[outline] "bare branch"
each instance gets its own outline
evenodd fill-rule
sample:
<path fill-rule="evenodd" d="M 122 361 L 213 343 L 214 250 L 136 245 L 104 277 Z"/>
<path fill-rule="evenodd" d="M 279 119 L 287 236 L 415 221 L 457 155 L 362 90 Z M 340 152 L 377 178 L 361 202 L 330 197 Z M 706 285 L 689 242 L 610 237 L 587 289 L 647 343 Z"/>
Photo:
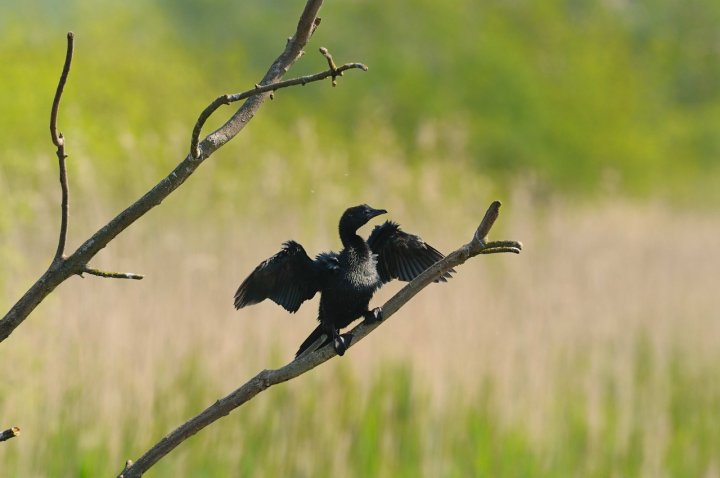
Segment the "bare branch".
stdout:
<path fill-rule="evenodd" d="M 58 244 L 54 260 L 57 261 L 63 257 L 66 241 L 68 227 L 69 207 L 69 189 L 67 175 L 66 162 L 65 143 L 63 135 L 58 131 L 57 124 L 57 116 L 62 95 L 66 81 L 70 71 L 74 47 L 74 34 L 68 31 L 67 38 L 67 47 L 65 60 L 51 109 L 50 124 L 50 131 L 52 142 L 57 148 L 57 155 L 59 163 L 59 178 L 61 186 L 61 221 Z"/>
<path fill-rule="evenodd" d="M 333 59 L 332 55 L 331 55 L 326 47 L 321 47 L 320 46 L 319 51 L 326 59 L 328 63 L 328 65 L 331 71 L 336 72 L 338 69 Z M 334 76 L 339 76 L 339 73 L 335 73 L 337 74 Z"/>
<path fill-rule="evenodd" d="M 211 405 L 198 415 L 192 418 L 167 435 L 135 462 L 128 461 L 119 477 L 124 478 L 139 477 L 151 467 L 185 440 L 219 419 L 225 416 L 271 386 L 284 382 L 303 374 L 332 358 L 336 353 L 331 343 L 319 350 L 302 355 L 283 367 L 272 370 L 263 370 L 235 391 Z M 475 235 L 471 242 L 459 248 L 426 270 L 392 297 L 382 306 L 383 314 L 383 321 L 370 324 L 363 322 L 352 329 L 349 336 L 353 338 L 348 346 L 353 346 L 380 325 L 385 322 L 418 293 L 438 278 L 475 256 L 495 247 L 495 252 L 519 252 L 522 248 L 521 243 L 514 241 L 504 241 L 486 244 Z M 500 203 L 496 201 L 490 205 L 480 227 L 486 236 L 498 215 Z"/>
<path fill-rule="evenodd" d="M 128 279 L 136 280 L 140 280 L 144 278 L 144 276 L 139 274 L 104 271 L 92 268 L 85 267 L 81 272 L 77 273 L 82 276 L 83 273 L 105 278 Z"/>
<path fill-rule="evenodd" d="M 319 24 L 317 14 L 324 0 L 308 0 L 298 22 L 295 34 L 287 41 L 285 49 L 269 68 L 264 77 L 258 84 L 267 85 L 278 82 L 303 53 L 303 49 Z M 242 130 L 252 118 L 263 102 L 266 95 L 252 95 L 229 120 L 217 130 L 206 137 L 200 145 L 202 151 L 197 157 L 204 160 L 213 152 L 225 144 Z"/>
<path fill-rule="evenodd" d="M 67 45 L 66 56 L 63 68 L 52 105 L 50 123 L 50 131 L 53 144 L 59 148 L 63 145 L 63 138 L 62 133 L 59 133 L 57 129 L 57 115 L 61 98 L 70 69 L 72 60 L 74 45 L 74 36 L 73 32 L 67 32 Z"/>
<path fill-rule="evenodd" d="M 494 201 L 487 210 L 486 213 L 474 235 L 474 239 L 478 241 L 484 242 L 489 232 L 497 218 L 499 214 L 499 209 L 501 205 L 500 201 Z"/>
<path fill-rule="evenodd" d="M 158 205 L 170 194 L 183 184 L 188 177 L 214 152 L 235 137 L 252 119 L 270 92 L 249 96 L 231 118 L 219 128 L 207 136 L 198 146 L 200 152 L 196 158 L 189 154 L 164 178 L 150 190 L 101 228 L 88 239 L 70 256 L 53 261 L 48 269 L 30 288 L 0 321 L 0 341 L 4 340 L 24 321 L 40 302 L 60 284 L 72 275 L 82 273 L 91 259 L 119 234 L 150 210 Z M 287 42 L 283 51 L 271 65 L 259 85 L 276 85 L 301 55 L 310 37 L 319 23 L 317 15 L 323 0 L 308 0 L 298 22 L 296 32 Z"/>
<path fill-rule="evenodd" d="M 268 92 L 273 93 L 277 90 L 284 88 L 299 85 L 303 85 L 332 77 L 334 87 L 336 84 L 335 76 L 342 76 L 342 72 L 351 69 L 360 69 L 364 71 L 368 70 L 367 66 L 361 63 L 347 63 L 338 68 L 334 68 L 318 73 L 271 84 L 261 85 L 257 85 L 251 90 L 235 94 L 227 94 L 219 96 L 202 111 L 195 125 L 192 133 L 190 149 L 193 158 L 198 159 L 201 153 L 200 149 L 198 146 L 199 138 L 202 128 L 211 115 L 220 107 L 235 102 Z"/>
<path fill-rule="evenodd" d="M 521 250 L 520 248 L 516 247 L 497 247 L 495 248 L 489 248 L 479 253 L 481 254 L 485 254 L 506 253 L 512 253 L 519 254 Z"/>
<path fill-rule="evenodd" d="M 20 428 L 18 427 L 12 427 L 6 430 L 5 430 L 0 433 L 0 442 L 2 442 L 8 440 L 17 436 L 20 434 Z"/>
<path fill-rule="evenodd" d="M 327 48 L 321 47 L 319 50 L 322 55 L 326 58 L 329 67 L 332 72 L 332 85 L 333 87 L 337 86 L 337 82 L 336 78 L 342 75 L 343 69 L 338 69 L 334 61 L 332 56 L 329 52 Z"/>
<path fill-rule="evenodd" d="M 65 143 L 64 136 L 57 130 L 57 116 L 62 95 L 70 70 L 74 47 L 74 34 L 70 31 L 67 35 L 67 48 L 65 61 L 51 109 L 50 130 L 52 142 L 57 146 L 62 194 L 61 205 L 61 224 L 57 250 L 49 267 L 46 271 L 25 293 L 6 314 L 0 321 L 0 342 L 6 339 L 29 315 L 58 285 L 74 274 L 80 274 L 85 271 L 92 271 L 86 266 L 89 260 L 131 222 L 111 235 L 107 234 L 113 221 L 89 239 L 69 257 L 65 257 L 64 252 L 68 229 L 69 203 L 69 192 L 66 165 Z M 103 277 L 120 278 L 140 278 L 136 275 L 108 273 Z M 144 212 L 135 217 L 140 217 Z"/>

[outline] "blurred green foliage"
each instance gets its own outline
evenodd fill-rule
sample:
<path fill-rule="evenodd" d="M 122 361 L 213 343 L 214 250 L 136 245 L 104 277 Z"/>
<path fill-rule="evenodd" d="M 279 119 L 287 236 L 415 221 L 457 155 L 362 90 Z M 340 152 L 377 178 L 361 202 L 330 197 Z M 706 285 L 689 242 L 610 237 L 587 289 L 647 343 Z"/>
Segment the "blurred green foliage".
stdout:
<path fill-rule="evenodd" d="M 717 197 L 712 186 L 720 176 L 720 50 L 720 3 L 709 0 L 646 0 L 632 3 L 588 0 L 515 1 L 487 0 L 366 2 L 329 0 L 321 12 L 324 19 L 305 58 L 290 72 L 290 76 L 321 70 L 325 62 L 316 52 L 317 46 L 327 46 L 338 61 L 364 61 L 371 67 L 367 75 L 351 71 L 336 89 L 315 85 L 279 92 L 275 101 L 226 155 L 261 155 L 270 151 L 287 158 L 298 156 L 309 162 L 308 152 L 299 147 L 295 124 L 307 120 L 321 138 L 323 152 L 340 152 L 350 163 L 400 161 L 405 168 L 420 168 L 428 163 L 461 161 L 468 166 L 467 174 L 490 178 L 494 184 L 508 185 L 519 176 L 534 177 L 551 190 L 588 194 L 604 190 L 634 195 Z M 76 57 L 60 119 L 74 161 L 90 162 L 82 171 L 121 195 L 141 192 L 186 154 L 189 133 L 199 111 L 219 93 L 242 91 L 257 82 L 294 27 L 301 5 L 275 0 L 232 2 L 225 0 L 127 2 L 68 0 L 61 9 L 54 0 L 13 1 L 5 2 L 0 20 L 0 56 L 6 65 L 0 83 L 3 113 L 0 117 L 0 144 L 4 181 L 20 184 L 13 193 L 37 186 L 35 177 L 52 167 L 36 165 L 52 155 L 46 122 L 64 51 L 64 32 L 74 30 L 77 36 Z M 223 174 L 251 173 L 235 160 L 219 166 Z M 391 136 L 398 149 L 386 158 L 378 134 Z"/>
<path fill-rule="evenodd" d="M 445 406 L 433 404 L 422 384 L 416 382 L 408 368 L 396 362 L 378 371 L 368 387 L 360 384 L 344 367 L 336 366 L 331 374 L 304 376 L 302 385 L 280 385 L 188 440 L 154 467 L 152 476 L 303 476 L 394 477 L 441 476 L 548 477 L 667 476 L 705 476 L 717 467 L 720 433 L 717 411 L 720 401 L 717 364 L 703 365 L 681 352 L 670 358 L 671 375 L 661 376 L 657 357 L 639 341 L 632 366 L 649 377 L 632 382 L 628 401 L 621 397 L 622 381 L 608 370 L 605 381 L 591 395 L 582 376 L 589 357 L 578 356 L 559 366 L 566 372 L 550 391 L 556 408 L 546 411 L 552 424 L 535 438 L 526 423 L 504 420 L 492 380 L 486 379 L 475 393 L 449 393 Z M 29 456 L 19 456 L 16 447 L 5 447 L 3 469 L 7 476 L 94 477 L 118 472 L 128 453 L 137 455 L 185 419 L 197 413 L 222 394 L 202 366 L 206 359 L 190 358 L 167 369 L 167 380 L 157 386 L 151 424 L 138 415 L 130 395 L 121 416 L 111 417 L 122 426 L 98 423 L 101 405 L 82 393 L 82 385 L 70 376 L 61 416 L 45 416 L 39 425 L 47 431 L 47 442 L 39 441 Z"/>

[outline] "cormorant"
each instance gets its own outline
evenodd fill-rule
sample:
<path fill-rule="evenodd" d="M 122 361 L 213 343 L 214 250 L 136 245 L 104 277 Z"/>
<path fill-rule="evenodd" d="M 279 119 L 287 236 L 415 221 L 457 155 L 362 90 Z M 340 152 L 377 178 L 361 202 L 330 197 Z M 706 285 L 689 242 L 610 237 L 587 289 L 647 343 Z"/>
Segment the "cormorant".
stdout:
<path fill-rule="evenodd" d="M 365 204 L 346 209 L 339 221 L 339 233 L 343 248 L 340 252 L 322 252 L 313 261 L 298 242 L 288 240 L 279 252 L 261 263 L 240 285 L 234 297 L 234 304 L 237 309 L 260 302 L 268 298 L 292 313 L 296 312 L 304 301 L 311 299 L 317 292 L 321 293 L 318 319 L 320 324 L 301 345 L 296 355 L 298 356 L 311 346 L 324 334 L 328 337 L 320 346 L 326 345 L 331 339 L 338 355 L 343 355 L 351 338 L 350 334 L 340 335 L 339 330 L 361 317 L 370 322 L 382 320 L 382 310 L 378 307 L 370 311 L 368 307 L 371 297 L 383 284 L 395 279 L 409 282 L 430 266 L 445 256 L 419 237 L 402 231 L 397 223 L 389 221 L 375 227 L 366 242 L 356 231 L 371 219 L 388 211 L 381 209 L 375 209 Z M 435 282 L 444 281 L 451 276 L 447 273 Z"/>

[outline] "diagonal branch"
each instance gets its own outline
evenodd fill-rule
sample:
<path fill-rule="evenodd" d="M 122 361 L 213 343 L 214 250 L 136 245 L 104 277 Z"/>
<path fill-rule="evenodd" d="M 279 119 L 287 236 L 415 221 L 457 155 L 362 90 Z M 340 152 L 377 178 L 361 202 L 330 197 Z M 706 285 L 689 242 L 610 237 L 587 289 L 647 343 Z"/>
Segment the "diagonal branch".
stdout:
<path fill-rule="evenodd" d="M 332 358 L 336 353 L 331 343 L 319 350 L 303 355 L 281 368 L 272 370 L 263 370 L 235 391 L 211 405 L 198 415 L 192 418 L 167 435 L 135 462 L 128 460 L 119 478 L 139 477 L 160 460 L 188 438 L 228 414 L 271 386 L 290 380 L 307 372 Z M 517 241 L 483 242 L 499 213 L 500 201 L 495 201 L 489 207 L 471 242 L 459 248 L 426 270 L 392 297 L 382 306 L 383 314 L 383 321 L 370 324 L 362 322 L 351 330 L 352 347 L 380 325 L 385 322 L 418 293 L 438 278 L 477 255 L 486 253 L 494 248 L 498 252 L 510 252 L 519 254 L 523 245 Z"/>
<path fill-rule="evenodd" d="M 55 261 L 61 260 L 63 256 L 66 242 L 68 226 L 69 210 L 69 188 L 67 176 L 66 162 L 65 143 L 62 133 L 58 131 L 57 124 L 57 118 L 60 102 L 66 81 L 70 71 L 74 47 L 74 34 L 68 31 L 67 38 L 67 47 L 65 60 L 54 99 L 52 104 L 50 122 L 50 131 L 52 142 L 57 148 L 57 155 L 59 163 L 59 178 L 61 186 L 61 223 L 57 249 L 54 258 Z"/>
<path fill-rule="evenodd" d="M 189 154 L 164 178 L 150 190 L 101 228 L 88 239 L 71 255 L 61 260 L 54 260 L 48 269 L 30 288 L 0 321 L 0 342 L 6 339 L 57 286 L 71 276 L 88 270 L 88 262 L 113 239 L 150 210 L 158 205 L 169 195 L 184 183 L 191 174 L 214 152 L 235 137 L 253 118 L 272 91 L 251 95 L 227 121 L 198 144 L 199 153 L 197 158 Z M 299 20 L 295 34 L 288 40 L 283 51 L 271 65 L 259 85 L 273 85 L 278 83 L 289 69 L 300 57 L 306 45 L 319 22 L 317 15 L 323 0 L 307 0 Z"/>

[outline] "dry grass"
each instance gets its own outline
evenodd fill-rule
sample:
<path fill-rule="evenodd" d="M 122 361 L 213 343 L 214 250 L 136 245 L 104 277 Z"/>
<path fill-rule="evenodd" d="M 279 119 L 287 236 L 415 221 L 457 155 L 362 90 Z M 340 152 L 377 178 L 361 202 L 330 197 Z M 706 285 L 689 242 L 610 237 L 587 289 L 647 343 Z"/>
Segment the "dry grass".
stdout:
<path fill-rule="evenodd" d="M 617 384 L 617 448 L 628 441 L 632 419 L 639 413 L 646 419 L 643 472 L 653 477 L 662 467 L 660 452 L 668 442 L 668 377 L 673 355 L 682 352 L 698 369 L 717 360 L 720 343 L 720 296 L 716 290 L 720 258 L 714 247 L 720 234 L 720 223 L 711 215 L 670 211 L 658 205 L 641 206 L 610 202 L 590 208 L 559 203 L 541 210 L 532 206 L 530 199 L 519 195 L 507 201 L 496 234 L 523 241 L 526 248 L 521 256 L 482 257 L 465 265 L 450 283 L 431 287 L 345 357 L 313 372 L 310 379 L 329 386 L 338 369 L 349 369 L 366 385 L 389 363 L 407 362 L 418 382 L 428 387 L 433 407 L 473 400 L 489 379 L 493 385 L 494 408 L 507 426 L 523 425 L 539 450 L 548 447 L 543 438 L 561 422 L 573 398 L 557 396 L 567 383 L 577 384 L 586 397 L 591 448 L 605 446 L 597 440 L 604 427 L 602 407 L 608 398 L 604 384 L 609 377 Z M 175 395 L 158 395 L 158 390 L 171 390 L 179 369 L 192 366 L 202 370 L 210 396 L 229 392 L 263 367 L 277 366 L 289 358 L 313 325 L 317 298 L 292 318 L 271 302 L 237 312 L 231 307 L 234 288 L 256 264 L 277 249 L 281 241 L 294 236 L 312 252 L 336 246 L 331 207 L 319 207 L 314 213 L 327 228 L 315 233 L 288 216 L 250 229 L 247 224 L 167 223 L 160 229 L 146 220 L 104 251 L 95 266 L 137 271 L 148 275 L 141 283 L 73 277 L 2 345 L 3 396 L 0 402 L 1 425 L 23 427 L 23 436 L 15 441 L 20 469 L 33 469 L 30 461 L 61 420 L 77 423 L 78 434 L 70 439 L 109 445 L 111 459 L 125 458 L 132 452 L 121 448 L 123 423 L 129 416 L 148 427 L 135 431 L 151 441 L 167 430 L 152 427 L 158 399 L 171 416 L 186 414 L 180 388 Z M 446 251 L 467 241 L 481 214 L 473 217 L 458 207 L 446 229 L 439 209 L 425 216 L 396 214 L 392 217 Z M 18 295 L 52 247 L 52 237 L 15 238 L 13 244 L 27 260 L 17 262 L 8 274 L 2 305 Z M 647 353 L 654 365 L 646 379 L 656 397 L 639 408 L 637 353 Z M 378 304 L 400 286 L 394 283 L 379 294 Z M 84 404 L 67 417 L 68 399 Z M 301 391 L 305 377 L 288 386 Z M 8 446 L 0 447 L 0 463 Z M 333 394 L 317 391 L 331 401 Z"/>

